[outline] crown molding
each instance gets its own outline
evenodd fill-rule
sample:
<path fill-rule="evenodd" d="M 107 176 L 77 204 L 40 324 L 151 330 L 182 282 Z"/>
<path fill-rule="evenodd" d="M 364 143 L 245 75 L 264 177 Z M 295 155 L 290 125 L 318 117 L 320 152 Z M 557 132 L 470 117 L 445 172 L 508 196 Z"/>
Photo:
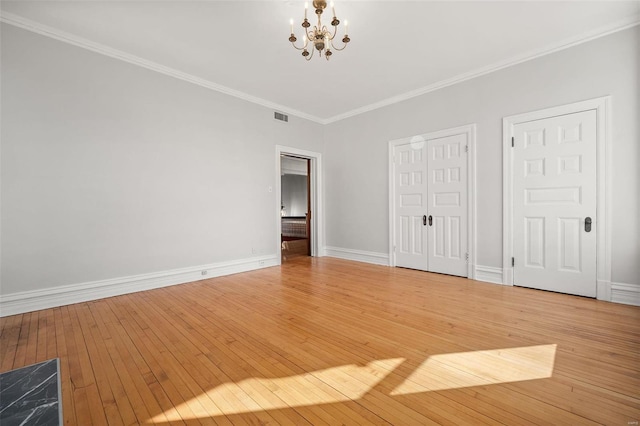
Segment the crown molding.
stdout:
<path fill-rule="evenodd" d="M 478 77 L 513 66 L 575 46 L 599 38 L 640 25 L 640 15 L 637 14 L 614 24 L 599 28 L 590 32 L 558 42 L 540 49 L 534 50 L 460 75 L 392 97 L 325 119 L 322 124 L 328 124 L 339 121 L 374 110 L 398 103 L 416 97 Z"/>
<path fill-rule="evenodd" d="M 281 105 L 207 80 L 128 53 L 60 30 L 31 20 L 9 12 L 0 11 L 0 21 L 13 26 L 20 28 L 79 47 L 113 58 L 126 62 L 209 89 L 218 92 L 244 100 L 271 109 L 321 124 L 325 124 L 325 120 L 310 114 Z"/>
<path fill-rule="evenodd" d="M 0 21 L 17 27 L 120 60 L 151 70 L 212 90 L 291 115 L 324 125 L 339 121 L 394 104 L 469 80 L 553 53 L 599 38 L 640 25 L 640 14 L 636 14 L 614 24 L 596 29 L 575 37 L 538 49 L 447 79 L 367 105 L 327 118 L 323 118 L 260 98 L 154 62 L 139 57 L 39 23 L 9 12 L 0 11 Z"/>

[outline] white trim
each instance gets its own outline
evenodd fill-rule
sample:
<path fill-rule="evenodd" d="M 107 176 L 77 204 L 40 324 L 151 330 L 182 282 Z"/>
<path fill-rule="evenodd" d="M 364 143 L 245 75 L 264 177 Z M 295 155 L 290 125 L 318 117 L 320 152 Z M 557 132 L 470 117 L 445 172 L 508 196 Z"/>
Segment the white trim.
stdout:
<path fill-rule="evenodd" d="M 503 273 L 502 268 L 493 267 L 477 265 L 475 268 L 475 280 L 485 282 L 503 285 L 502 275 Z"/>
<path fill-rule="evenodd" d="M 597 129 L 596 156 L 597 160 L 596 215 L 598 224 L 596 228 L 597 260 L 597 298 L 601 300 L 610 300 L 610 293 L 602 286 L 611 281 L 611 237 L 612 233 L 611 212 L 611 147 L 612 143 L 611 122 L 611 97 L 607 96 L 598 98 L 507 117 L 503 118 L 503 283 L 513 285 L 513 269 L 510 264 L 513 253 L 513 153 L 511 145 L 511 138 L 513 134 L 514 126 L 520 123 L 591 110 L 596 110 Z"/>
<path fill-rule="evenodd" d="M 197 85 L 256 104 L 290 115 L 309 120 L 321 124 L 325 124 L 325 120 L 310 114 L 245 93 L 213 82 L 205 79 L 137 56 L 54 28 L 2 10 L 0 17 L 0 21 L 51 38 L 113 58 Z"/>
<path fill-rule="evenodd" d="M 388 197 L 389 195 L 388 204 L 388 216 L 389 220 L 388 225 L 389 226 L 388 233 L 389 238 L 388 241 L 389 246 L 388 251 L 389 266 L 394 267 L 397 265 L 395 253 L 395 176 L 394 167 L 395 159 L 394 155 L 395 147 L 402 144 L 400 141 L 390 141 L 388 145 Z"/>
<path fill-rule="evenodd" d="M 613 283 L 609 283 L 610 287 L 610 301 L 613 302 L 627 304 L 631 305 L 640 306 L 640 284 L 618 283 Z"/>
<path fill-rule="evenodd" d="M 602 280 L 598 280 L 597 283 L 597 293 L 596 297 L 598 300 L 609 301 L 611 300 L 611 282 Z"/>
<path fill-rule="evenodd" d="M 28 19 L 9 12 L 0 11 L 0 21 L 45 36 L 158 72 L 269 108 L 321 124 L 328 124 L 394 104 L 506 68 L 553 53 L 621 31 L 640 25 L 640 15 L 635 15 L 624 19 L 614 24 L 599 28 L 578 36 L 561 41 L 540 49 L 535 50 L 447 79 L 420 88 L 327 118 L 323 118 L 235 90 L 199 77 L 152 62 L 131 54 L 121 51 Z"/>
<path fill-rule="evenodd" d="M 468 147 L 467 171 L 468 215 L 468 222 L 467 226 L 468 232 L 468 279 L 476 279 L 476 269 L 474 268 L 477 258 L 477 234 L 476 230 L 477 226 L 477 207 L 476 198 L 477 194 L 476 179 L 476 137 L 477 131 L 476 124 L 472 124 L 469 129 L 468 136 Z"/>
<path fill-rule="evenodd" d="M 324 216 L 322 160 L 322 154 L 315 152 L 280 145 L 276 145 L 275 153 L 276 181 L 275 185 L 276 191 L 275 202 L 276 200 L 276 235 L 277 239 L 276 250 L 277 263 L 279 266 L 282 262 L 281 239 L 281 217 L 280 213 L 281 209 L 281 155 L 290 155 L 311 160 L 311 210 L 312 214 L 311 219 L 311 256 L 320 257 L 324 256 Z"/>
<path fill-rule="evenodd" d="M 60 286 L 48 289 L 28 291 L 4 295 L 0 299 L 0 317 L 18 314 L 72 304 L 175 285 L 244 272 L 278 265 L 276 255 L 268 255 L 178 269 L 90 282 Z"/>
<path fill-rule="evenodd" d="M 424 140 L 428 140 L 457 135 L 462 133 L 466 134 L 468 146 L 467 165 L 467 215 L 468 219 L 467 230 L 467 246 L 469 256 L 467 270 L 467 277 L 471 279 L 475 278 L 475 271 L 474 266 L 477 252 L 476 219 L 477 210 L 476 199 L 476 124 L 470 124 L 454 128 L 446 129 L 419 135 Z M 394 246 L 395 242 L 395 196 L 394 173 L 394 150 L 396 146 L 402 145 L 410 143 L 415 136 L 389 141 L 388 155 L 389 221 L 389 266 L 396 266 L 396 262 Z"/>
<path fill-rule="evenodd" d="M 563 40 L 540 49 L 533 50 L 493 64 L 465 73 L 407 92 L 340 114 L 324 119 L 323 123 L 328 124 L 401 102 L 460 83 L 507 68 L 587 42 L 640 25 L 640 15 L 635 15 L 611 25 L 600 28 L 578 36 Z"/>
<path fill-rule="evenodd" d="M 372 252 L 350 249 L 334 247 L 325 247 L 326 256 L 343 259 L 346 260 L 355 261 L 373 264 L 387 266 L 389 265 L 389 258 L 387 254 L 383 253 Z"/>
<path fill-rule="evenodd" d="M 305 172 L 301 171 L 284 167 L 282 167 L 281 171 L 281 175 L 285 175 L 286 174 L 291 175 L 306 176 L 307 174 L 306 170 Z"/>

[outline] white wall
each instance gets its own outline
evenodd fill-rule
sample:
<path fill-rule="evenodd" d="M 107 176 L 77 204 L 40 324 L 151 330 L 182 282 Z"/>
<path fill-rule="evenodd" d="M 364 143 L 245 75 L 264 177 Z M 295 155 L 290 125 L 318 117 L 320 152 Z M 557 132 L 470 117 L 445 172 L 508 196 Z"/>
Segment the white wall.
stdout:
<path fill-rule="evenodd" d="M 613 282 L 640 284 L 639 139 L 639 31 L 637 27 L 425 95 L 325 126 L 292 117 L 288 124 L 272 119 L 274 111 L 4 24 L 1 45 L 2 74 L 1 183 L 1 295 L 246 258 L 259 254 L 275 254 L 276 194 L 267 191 L 279 179 L 274 169 L 276 143 L 324 153 L 327 246 L 364 251 L 373 256 L 388 250 L 387 144 L 389 140 L 477 122 L 478 265 L 501 267 L 502 224 L 501 117 L 606 95 L 613 95 Z"/>
<path fill-rule="evenodd" d="M 326 205 L 327 246 L 381 253 L 388 253 L 388 141 L 477 122 L 477 265 L 502 268 L 502 117 L 608 95 L 612 95 L 613 113 L 613 191 L 612 282 L 640 284 L 640 148 L 638 126 L 639 121 L 640 29 L 634 28 L 617 33 L 396 104 L 328 125 L 325 129 Z"/>
<path fill-rule="evenodd" d="M 3 24 L 1 52 L 2 67 L 1 192 L 2 265 L 0 294 L 6 295 L 20 292 L 246 258 L 262 254 L 276 254 L 276 195 L 275 144 L 322 152 L 322 126 L 291 116 L 288 124 L 274 120 L 272 110 L 54 40 Z"/>

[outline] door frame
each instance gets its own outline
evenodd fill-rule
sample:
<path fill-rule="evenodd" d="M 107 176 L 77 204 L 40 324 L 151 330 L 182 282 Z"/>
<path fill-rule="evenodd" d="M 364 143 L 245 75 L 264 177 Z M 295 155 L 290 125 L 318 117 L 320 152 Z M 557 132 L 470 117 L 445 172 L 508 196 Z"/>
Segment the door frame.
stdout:
<path fill-rule="evenodd" d="M 515 125 L 531 121 L 593 110 L 596 111 L 596 213 L 597 220 L 596 233 L 596 296 L 598 300 L 611 300 L 611 294 L 611 114 L 611 96 L 597 98 L 506 117 L 503 118 L 503 274 L 502 279 L 504 285 L 513 285 L 514 275 L 510 260 L 513 256 L 513 153 L 511 142 Z"/>
<path fill-rule="evenodd" d="M 468 250 L 467 271 L 467 278 L 475 279 L 476 230 L 476 175 L 475 171 L 476 159 L 476 123 L 427 133 L 389 141 L 388 167 L 389 197 L 389 266 L 396 267 L 395 244 L 396 239 L 395 200 L 395 171 L 394 150 L 396 146 L 411 143 L 417 140 L 426 141 L 461 134 L 466 134 L 468 146 L 467 159 L 467 246 Z"/>
<path fill-rule="evenodd" d="M 275 154 L 276 180 L 275 185 L 276 197 L 275 195 L 276 231 L 277 243 L 276 247 L 277 265 L 281 265 L 282 261 L 281 240 L 281 172 L 281 155 L 288 155 L 310 160 L 310 170 L 309 177 L 310 181 L 311 211 L 311 256 L 320 257 L 324 255 L 323 251 L 324 245 L 324 227 L 322 179 L 322 154 L 315 152 L 280 145 L 276 145 Z"/>

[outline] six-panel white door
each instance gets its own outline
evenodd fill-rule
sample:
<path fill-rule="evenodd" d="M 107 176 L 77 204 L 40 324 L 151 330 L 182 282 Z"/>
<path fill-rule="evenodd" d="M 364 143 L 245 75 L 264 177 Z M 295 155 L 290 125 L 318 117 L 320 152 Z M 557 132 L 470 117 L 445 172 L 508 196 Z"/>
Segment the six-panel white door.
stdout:
<path fill-rule="evenodd" d="M 394 146 L 394 155 L 395 257 L 397 266 L 467 277 L 467 163 L 466 155 L 467 137 L 466 133 Z"/>
<path fill-rule="evenodd" d="M 428 222 L 429 260 L 428 265 L 429 271 L 467 277 L 467 160 L 465 151 L 467 144 L 467 134 L 458 134 L 428 141 L 428 156 L 427 167 L 429 175 L 428 194 Z"/>
<path fill-rule="evenodd" d="M 396 246 L 395 253 L 397 266 L 423 270 L 427 270 L 428 263 L 427 254 L 427 230 L 424 222 L 427 208 L 427 152 L 425 142 L 414 144 L 397 145 L 394 150 L 394 158 L 395 206 L 396 218 L 395 222 Z"/>
<path fill-rule="evenodd" d="M 596 111 L 592 110 L 514 125 L 513 186 L 513 211 L 514 285 L 592 297 L 596 296 L 596 120 Z"/>

